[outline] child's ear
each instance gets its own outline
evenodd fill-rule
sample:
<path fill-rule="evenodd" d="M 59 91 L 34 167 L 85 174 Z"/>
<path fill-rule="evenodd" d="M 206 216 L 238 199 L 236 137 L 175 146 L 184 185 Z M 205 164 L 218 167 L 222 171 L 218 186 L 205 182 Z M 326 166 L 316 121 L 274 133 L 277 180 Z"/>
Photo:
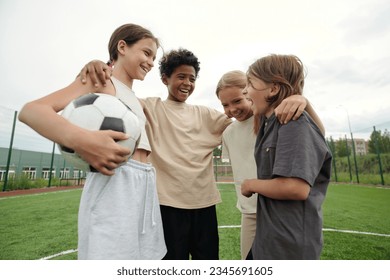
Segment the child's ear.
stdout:
<path fill-rule="evenodd" d="M 118 53 L 122 54 L 123 56 L 125 52 L 125 47 L 127 47 L 127 43 L 123 40 L 119 40 L 121 41 L 118 41 L 117 48 Z"/>
<path fill-rule="evenodd" d="M 168 85 L 168 79 L 166 75 L 164 73 L 161 78 L 162 82 L 166 85 Z"/>
<path fill-rule="evenodd" d="M 280 85 L 276 83 L 273 83 L 272 87 L 271 88 L 271 95 L 274 96 L 278 94 L 280 90 Z"/>

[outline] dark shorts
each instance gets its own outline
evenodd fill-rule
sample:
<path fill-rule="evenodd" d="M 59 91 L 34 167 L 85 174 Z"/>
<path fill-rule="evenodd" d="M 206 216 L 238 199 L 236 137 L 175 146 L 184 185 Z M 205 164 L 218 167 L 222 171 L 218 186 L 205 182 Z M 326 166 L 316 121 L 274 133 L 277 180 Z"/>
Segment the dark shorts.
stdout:
<path fill-rule="evenodd" d="M 219 242 L 217 218 L 215 205 L 206 208 L 196 209 L 181 209 L 160 205 L 161 210 L 165 241 L 168 251 L 164 258 L 166 260 L 186 260 L 190 259 L 197 260 L 219 260 Z"/>

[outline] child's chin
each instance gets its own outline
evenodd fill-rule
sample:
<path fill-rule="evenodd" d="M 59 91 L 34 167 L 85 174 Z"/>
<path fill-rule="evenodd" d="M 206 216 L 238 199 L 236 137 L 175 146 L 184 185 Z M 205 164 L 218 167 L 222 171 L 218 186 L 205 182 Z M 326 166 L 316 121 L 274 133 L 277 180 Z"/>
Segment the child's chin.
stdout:
<path fill-rule="evenodd" d="M 178 99 L 182 102 L 184 102 L 188 99 L 189 95 L 190 94 L 185 95 L 187 94 L 180 94 L 178 97 Z"/>

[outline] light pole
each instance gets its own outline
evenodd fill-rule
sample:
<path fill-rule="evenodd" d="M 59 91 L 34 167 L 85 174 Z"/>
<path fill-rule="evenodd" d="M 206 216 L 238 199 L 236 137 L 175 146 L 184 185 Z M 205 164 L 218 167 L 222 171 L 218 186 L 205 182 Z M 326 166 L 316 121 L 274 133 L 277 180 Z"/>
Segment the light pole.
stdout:
<path fill-rule="evenodd" d="M 349 113 L 347 109 L 343 105 L 339 105 L 338 107 L 342 107 L 345 111 L 347 115 L 348 124 L 349 128 L 349 131 L 351 136 L 352 148 L 354 159 L 355 168 L 356 180 L 357 178 L 357 183 L 359 183 L 358 169 L 357 164 L 356 156 L 355 145 L 352 132 L 350 121 Z"/>

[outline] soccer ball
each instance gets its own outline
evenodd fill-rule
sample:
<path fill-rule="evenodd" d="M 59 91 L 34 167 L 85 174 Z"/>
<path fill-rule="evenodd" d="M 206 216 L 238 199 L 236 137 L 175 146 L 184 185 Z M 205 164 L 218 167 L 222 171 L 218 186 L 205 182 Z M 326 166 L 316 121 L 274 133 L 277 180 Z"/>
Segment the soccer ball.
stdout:
<path fill-rule="evenodd" d="M 141 133 L 141 126 L 138 118 L 125 103 L 114 96 L 107 94 L 91 93 L 82 96 L 70 102 L 64 109 L 61 115 L 70 122 L 80 127 L 91 130 L 112 130 L 127 133 L 130 137 L 128 139 L 116 142 L 119 144 L 130 149 L 132 156 L 138 145 Z M 59 150 L 67 162 L 79 169 L 85 171 L 98 172 L 79 156 L 75 151 L 64 146 L 58 145 Z"/>

